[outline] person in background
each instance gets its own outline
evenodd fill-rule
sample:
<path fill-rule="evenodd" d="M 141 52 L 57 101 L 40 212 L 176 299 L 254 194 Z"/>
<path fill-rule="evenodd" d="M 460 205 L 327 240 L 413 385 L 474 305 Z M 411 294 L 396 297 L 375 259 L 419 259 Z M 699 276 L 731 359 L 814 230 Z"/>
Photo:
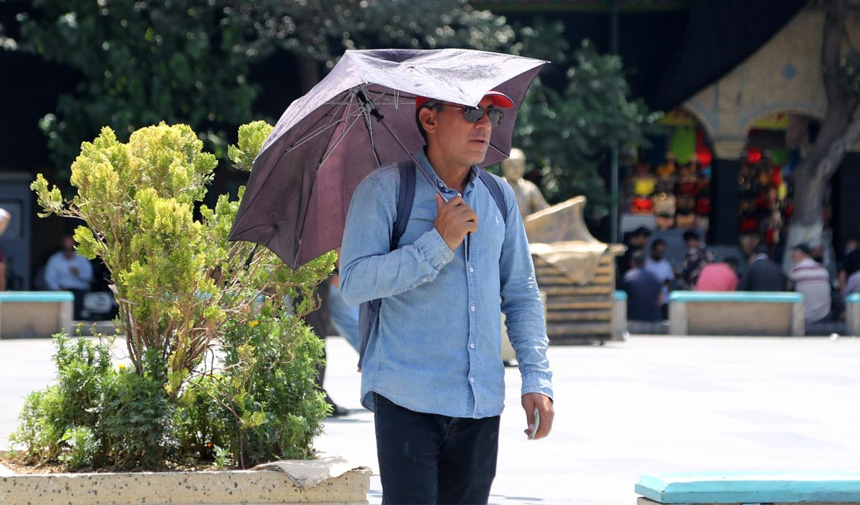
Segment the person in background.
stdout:
<path fill-rule="evenodd" d="M 531 214 L 547 208 L 549 205 L 544 198 L 540 190 L 534 183 L 523 178 L 526 167 L 526 158 L 522 150 L 513 147 L 509 157 L 501 162 L 502 171 L 505 179 L 512 188 L 514 192 L 519 210 L 523 218 Z"/>
<path fill-rule="evenodd" d="M 737 258 L 733 257 L 728 257 L 722 262 L 709 263 L 702 269 L 696 283 L 695 291 L 735 291 L 738 284 L 738 280 L 737 271 L 739 267 L 739 262 Z"/>
<path fill-rule="evenodd" d="M 0 248 L 0 291 L 6 291 L 6 286 L 7 276 L 5 258 L 3 254 L 2 248 Z M 5 231 L 11 220 L 11 216 L 9 212 L 4 209 L 0 208 L 0 236 Z"/>
<path fill-rule="evenodd" d="M 802 294 L 804 298 L 803 304 L 804 318 L 807 323 L 813 323 L 828 320 L 831 310 L 831 290 L 829 274 L 823 266 L 813 260 L 810 255 L 811 250 L 807 244 L 797 244 L 792 251 L 792 258 L 794 262 L 789 279 L 793 290 Z"/>
<path fill-rule="evenodd" d="M 857 271 L 850 276 L 846 282 L 844 289 L 844 296 L 856 293 L 860 293 L 860 271 Z"/>
<path fill-rule="evenodd" d="M 849 293 L 847 289 L 847 282 L 852 275 L 860 270 L 860 249 L 858 249 L 858 243 L 860 243 L 860 237 L 856 237 L 846 242 L 846 250 L 839 267 L 838 277 L 841 290 L 844 296 Z"/>
<path fill-rule="evenodd" d="M 339 274 L 336 270 L 330 279 L 329 284 L 329 303 L 331 315 L 331 322 L 338 334 L 345 339 L 357 353 L 359 350 L 359 308 L 356 306 L 348 305 L 343 299 L 340 292 L 339 279 Z"/>
<path fill-rule="evenodd" d="M 662 295 L 661 316 L 664 319 L 668 319 L 668 308 L 669 292 L 675 277 L 673 269 L 669 262 L 665 258 L 667 247 L 666 243 L 663 239 L 657 238 L 651 243 L 651 256 L 646 260 L 645 269 L 655 275 L 663 284 L 661 295 Z"/>
<path fill-rule="evenodd" d="M 74 295 L 74 318 L 80 321 L 84 295 L 89 292 L 94 278 L 92 264 L 88 259 L 76 253 L 75 249 L 76 244 L 72 236 L 63 237 L 61 250 L 53 254 L 48 260 L 45 270 L 44 278 L 47 289 L 54 291 L 71 291 Z"/>
<path fill-rule="evenodd" d="M 6 289 L 6 267 L 5 260 L 2 249 L 0 249 L 0 292 L 5 291 Z"/>
<path fill-rule="evenodd" d="M 758 245 L 750 255 L 748 261 L 748 265 L 741 277 L 737 290 L 741 291 L 785 291 L 786 287 L 786 280 L 781 268 L 769 258 L 767 247 L 763 245 Z"/>
<path fill-rule="evenodd" d="M 323 353 L 323 360 L 317 367 L 317 375 L 316 380 L 317 386 L 324 394 L 325 402 L 332 408 L 329 417 L 341 417 L 349 415 L 349 410 L 335 403 L 327 392 L 324 387 L 324 383 L 327 365 L 326 364 L 326 356 L 325 342 L 329 333 L 328 329 L 331 316 L 331 309 L 329 299 L 329 288 L 330 280 L 326 279 L 320 283 L 317 287 L 316 295 L 319 301 L 318 307 L 313 311 L 304 316 L 304 320 L 314 333 L 324 342 Z"/>
<path fill-rule="evenodd" d="M 655 274 L 645 269 L 645 255 L 643 251 L 637 250 L 631 255 L 631 269 L 625 273 L 622 284 L 622 288 L 627 294 L 627 320 L 652 322 L 661 320 L 660 308 L 662 304 L 662 294 L 663 284 Z"/>
<path fill-rule="evenodd" d="M 641 226 L 630 232 L 625 235 L 625 243 L 626 249 L 624 255 L 618 258 L 617 264 L 618 270 L 617 282 L 620 289 L 623 277 L 631 266 L 632 262 L 632 256 L 634 252 L 643 250 L 649 241 L 652 232 L 648 227 Z"/>
<path fill-rule="evenodd" d="M 686 290 L 694 290 L 700 274 L 703 268 L 709 263 L 713 262 L 713 256 L 704 246 L 697 231 L 689 230 L 682 235 L 687 249 L 685 259 L 680 274 L 682 282 L 682 288 Z"/>

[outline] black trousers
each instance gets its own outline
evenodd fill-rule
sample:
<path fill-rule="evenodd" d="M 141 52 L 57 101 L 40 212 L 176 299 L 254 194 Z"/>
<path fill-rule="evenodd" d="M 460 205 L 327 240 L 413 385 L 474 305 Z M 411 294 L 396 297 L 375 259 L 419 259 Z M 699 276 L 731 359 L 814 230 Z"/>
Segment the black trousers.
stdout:
<path fill-rule="evenodd" d="M 377 393 L 376 398 L 375 424 L 378 456 L 383 490 L 382 503 L 386 505 L 419 504 L 487 504 L 496 470 L 500 416 L 480 419 L 457 418 L 416 412 L 400 407 Z"/>

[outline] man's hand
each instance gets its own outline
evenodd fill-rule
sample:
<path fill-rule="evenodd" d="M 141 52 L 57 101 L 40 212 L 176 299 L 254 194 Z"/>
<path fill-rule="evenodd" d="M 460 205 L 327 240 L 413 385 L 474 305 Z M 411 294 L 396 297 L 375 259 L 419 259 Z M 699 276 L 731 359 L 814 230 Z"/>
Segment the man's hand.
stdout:
<path fill-rule="evenodd" d="M 538 393 L 527 393 L 522 396 L 522 405 L 526 414 L 528 428 L 523 432 L 528 436 L 534 428 L 535 423 L 534 414 L 535 409 L 539 410 L 540 422 L 539 427 L 534 439 L 540 439 L 548 436 L 552 428 L 554 416 L 554 412 L 552 400 L 545 395 Z"/>
<path fill-rule="evenodd" d="M 456 250 L 463 241 L 466 235 L 477 231 L 478 225 L 478 219 L 477 215 L 471 207 L 459 196 L 454 197 L 446 203 L 441 196 L 437 192 L 436 196 L 437 202 L 437 217 L 434 223 L 435 228 L 452 251 Z"/>

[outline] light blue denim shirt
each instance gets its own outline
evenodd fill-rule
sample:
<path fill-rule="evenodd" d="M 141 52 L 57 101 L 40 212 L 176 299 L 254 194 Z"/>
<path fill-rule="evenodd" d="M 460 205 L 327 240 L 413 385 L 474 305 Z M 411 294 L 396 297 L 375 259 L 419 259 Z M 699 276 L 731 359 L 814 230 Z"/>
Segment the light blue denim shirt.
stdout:
<path fill-rule="evenodd" d="M 468 240 L 470 249 L 467 263 L 464 244 L 452 252 L 433 225 L 437 215 L 435 190 L 424 176 L 417 172 L 414 205 L 398 249 L 390 251 L 390 239 L 394 225 L 400 173 L 394 164 L 379 168 L 363 180 L 354 193 L 347 216 L 341 254 L 341 294 L 347 303 L 356 304 L 380 297 L 379 323 L 371 334 L 362 366 L 362 404 L 373 411 L 375 391 L 401 406 L 414 411 L 463 418 L 481 418 L 500 415 L 504 406 L 504 368 L 501 356 L 501 312 L 506 313 L 507 329 L 522 373 L 522 394 L 536 392 L 552 397 L 551 374 L 546 354 L 548 343 L 542 305 L 524 227 L 512 188 L 501 180 L 508 216 L 504 218 L 487 188 L 477 177 L 478 167 L 474 166 L 462 198 L 478 213 L 478 229 Z M 457 194 L 439 178 L 422 151 L 415 156 L 448 199 Z"/>

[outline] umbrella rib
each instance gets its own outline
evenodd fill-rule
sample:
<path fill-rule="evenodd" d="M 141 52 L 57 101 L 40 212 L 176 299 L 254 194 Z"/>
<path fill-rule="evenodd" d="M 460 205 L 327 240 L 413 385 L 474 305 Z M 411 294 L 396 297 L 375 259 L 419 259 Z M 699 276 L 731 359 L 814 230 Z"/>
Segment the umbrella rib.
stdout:
<path fill-rule="evenodd" d="M 292 151 L 298 148 L 334 127 L 335 127 L 345 120 L 349 116 L 345 116 L 347 117 L 337 119 L 332 122 L 322 126 L 319 130 L 315 131 L 304 137 L 296 143 L 290 146 L 285 150 L 283 154 L 287 154 Z"/>
<path fill-rule="evenodd" d="M 346 119 L 352 117 L 354 118 L 352 122 L 346 127 L 338 139 L 335 143 L 327 153 L 326 152 L 317 166 L 323 166 L 327 160 L 333 153 L 344 139 L 349 132 L 363 114 L 355 114 L 357 115 L 348 114 L 342 119 L 337 122 L 346 122 Z"/>

